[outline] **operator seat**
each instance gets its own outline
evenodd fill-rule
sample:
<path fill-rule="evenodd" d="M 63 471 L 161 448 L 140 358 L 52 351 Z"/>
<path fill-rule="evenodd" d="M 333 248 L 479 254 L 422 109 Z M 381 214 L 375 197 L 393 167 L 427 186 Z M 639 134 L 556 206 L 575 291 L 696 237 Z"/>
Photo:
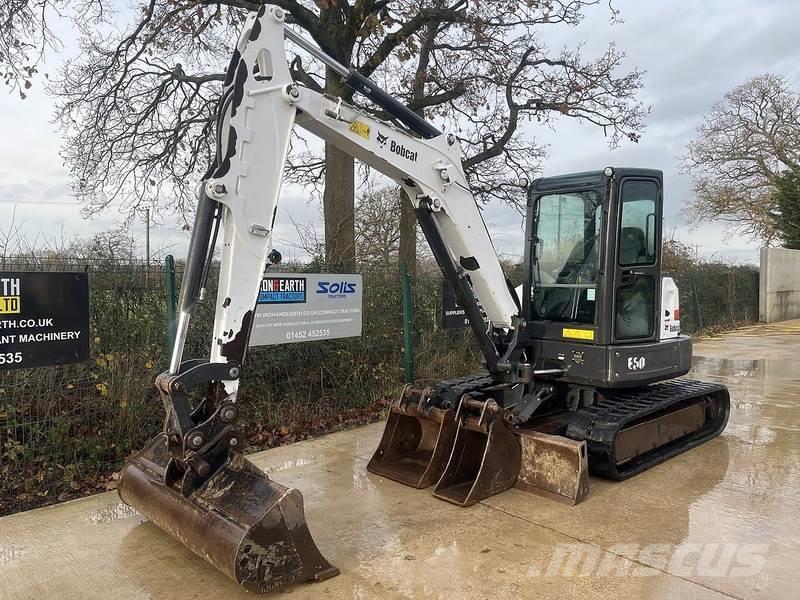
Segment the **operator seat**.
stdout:
<path fill-rule="evenodd" d="M 620 244 L 620 253 L 619 258 L 620 265 L 626 265 L 639 264 L 647 262 L 647 251 L 644 231 L 637 227 L 621 227 Z"/>

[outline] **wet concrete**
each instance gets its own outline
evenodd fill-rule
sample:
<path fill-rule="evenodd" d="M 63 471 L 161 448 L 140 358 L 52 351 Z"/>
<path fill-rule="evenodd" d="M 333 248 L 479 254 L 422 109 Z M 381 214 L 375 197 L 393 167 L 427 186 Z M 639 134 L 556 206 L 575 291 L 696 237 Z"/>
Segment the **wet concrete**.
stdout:
<path fill-rule="evenodd" d="M 723 436 L 621 484 L 592 478 L 588 499 L 572 508 L 515 489 L 464 510 L 433 498 L 428 491 L 414 490 L 365 472 L 365 465 L 382 432 L 379 424 L 253 455 L 252 460 L 278 481 L 304 491 L 308 524 L 322 552 L 343 574 L 324 583 L 299 585 L 284 591 L 296 598 L 573 598 L 785 598 L 796 597 L 800 582 L 800 409 L 800 320 L 768 327 L 755 328 L 696 343 L 695 377 L 729 385 L 732 399 L 732 418 Z M 0 519 L 0 598 L 179 598 L 252 598 L 126 506 L 112 492 Z"/>

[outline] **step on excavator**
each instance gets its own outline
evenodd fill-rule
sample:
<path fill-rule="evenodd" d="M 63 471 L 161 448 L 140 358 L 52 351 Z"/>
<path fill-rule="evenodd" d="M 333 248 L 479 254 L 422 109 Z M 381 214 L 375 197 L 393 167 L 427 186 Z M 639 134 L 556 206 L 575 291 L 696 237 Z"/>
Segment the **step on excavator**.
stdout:
<path fill-rule="evenodd" d="M 324 580 L 340 572 L 323 557 L 308 531 L 301 492 L 276 483 L 243 456 L 236 428 L 239 412 L 236 399 L 263 272 L 281 259 L 270 243 L 292 127 L 300 126 L 396 181 L 414 202 L 417 219 L 446 280 L 453 287 L 484 357 L 484 371 L 424 388 L 407 386 L 390 408 L 385 432 L 367 470 L 415 488 L 432 488 L 434 497 L 465 507 L 513 487 L 570 503 L 580 502 L 588 493 L 588 473 L 623 480 L 721 433 L 729 415 L 729 397 L 725 386 L 682 379 L 691 366 L 691 340 L 680 333 L 677 288 L 661 271 L 662 175 L 656 170 L 614 168 L 537 180 L 530 184 L 525 242 L 525 283 L 517 292 L 506 279 L 465 175 L 458 137 L 442 132 L 350 67 L 344 66 L 285 25 L 285 11 L 266 4 L 247 18 L 227 73 L 218 109 L 216 158 L 195 190 L 198 201 L 181 290 L 177 332 L 169 369 L 155 380 L 166 412 L 163 431 L 124 465 L 119 484 L 120 498 L 250 592 L 265 592 L 300 581 Z M 379 107 L 386 120 L 292 81 L 286 58 L 285 39 L 306 50 L 361 95 Z M 220 228 L 224 237 L 209 359 L 182 360 L 190 318 L 202 297 Z"/>

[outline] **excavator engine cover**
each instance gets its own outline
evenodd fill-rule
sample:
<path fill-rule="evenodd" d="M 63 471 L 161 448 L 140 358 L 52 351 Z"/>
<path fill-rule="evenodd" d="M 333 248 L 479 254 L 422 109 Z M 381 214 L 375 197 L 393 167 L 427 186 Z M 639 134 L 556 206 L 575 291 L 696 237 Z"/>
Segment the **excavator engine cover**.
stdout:
<path fill-rule="evenodd" d="M 128 460 L 122 471 L 118 489 L 121 499 L 194 552 L 251 592 L 260 593 L 274 590 L 287 584 L 312 580 L 323 580 L 339 574 L 339 570 L 327 562 L 313 541 L 306 523 L 301 493 L 272 481 L 238 451 L 230 450 L 225 461 L 203 484 L 191 491 L 180 491 L 187 486 L 186 481 L 166 484 L 167 474 L 171 468 L 166 435 L 162 433 L 157 436 L 141 451 Z"/>
<path fill-rule="evenodd" d="M 456 434 L 456 425 L 453 409 L 433 406 L 431 402 L 433 390 L 429 388 L 421 389 L 407 385 L 398 399 L 392 403 L 384 432 L 378 448 L 366 467 L 371 472 L 419 489 L 428 487 L 437 482 L 445 468 Z"/>

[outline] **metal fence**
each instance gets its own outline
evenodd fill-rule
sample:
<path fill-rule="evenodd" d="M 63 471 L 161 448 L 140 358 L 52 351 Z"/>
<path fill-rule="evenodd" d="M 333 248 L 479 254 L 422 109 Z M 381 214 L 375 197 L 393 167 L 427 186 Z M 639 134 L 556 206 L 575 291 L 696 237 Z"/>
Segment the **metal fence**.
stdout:
<path fill-rule="evenodd" d="M 695 267 L 692 271 L 671 274 L 679 288 L 680 296 L 681 328 L 686 333 L 709 332 L 726 329 L 730 329 L 757 321 L 759 316 L 759 272 L 755 267 L 718 264 L 705 264 Z"/>
<path fill-rule="evenodd" d="M 0 372 L 0 515 L 105 488 L 126 457 L 160 430 L 164 412 L 152 383 L 169 362 L 165 268 L 136 261 L 83 258 L 18 257 L 0 260 L 0 270 L 61 271 L 88 271 L 90 286 L 90 361 L 84 364 Z M 405 380 L 401 275 L 396 266 L 360 268 L 364 281 L 364 333 L 358 338 L 253 348 L 249 355 L 239 395 L 245 438 L 252 448 L 267 447 L 377 418 L 387 400 L 398 394 Z M 464 374 L 480 367 L 480 355 L 469 330 L 441 330 L 441 276 L 434 268 L 422 269 L 411 278 L 413 313 L 412 336 L 416 380 L 424 384 Z M 758 274 L 751 269 L 714 267 L 675 276 L 681 289 L 682 321 L 685 330 L 736 325 L 758 318 Z M 206 357 L 211 336 L 215 290 L 211 289 L 193 321 L 184 356 Z M 303 265 L 281 265 L 280 270 L 303 270 Z M 175 265 L 179 284 L 183 265 Z"/>

